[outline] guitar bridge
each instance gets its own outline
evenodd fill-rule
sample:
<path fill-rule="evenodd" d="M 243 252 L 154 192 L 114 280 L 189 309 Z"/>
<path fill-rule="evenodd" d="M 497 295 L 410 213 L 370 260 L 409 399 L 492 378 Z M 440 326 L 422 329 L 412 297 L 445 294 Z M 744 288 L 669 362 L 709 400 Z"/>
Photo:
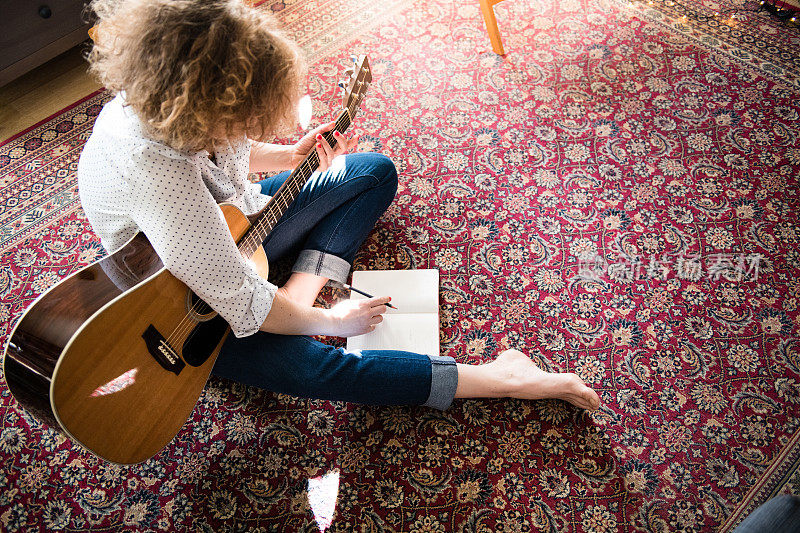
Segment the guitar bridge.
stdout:
<path fill-rule="evenodd" d="M 151 323 L 142 335 L 148 350 L 151 355 L 163 368 L 178 375 L 186 365 L 177 353 L 155 327 Z"/>

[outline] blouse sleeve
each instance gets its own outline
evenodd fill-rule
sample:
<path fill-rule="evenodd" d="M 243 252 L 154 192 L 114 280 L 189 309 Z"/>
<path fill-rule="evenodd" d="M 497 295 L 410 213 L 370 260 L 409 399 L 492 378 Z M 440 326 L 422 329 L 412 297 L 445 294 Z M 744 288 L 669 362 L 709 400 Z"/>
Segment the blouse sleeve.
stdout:
<path fill-rule="evenodd" d="M 203 182 L 200 168 L 190 159 L 173 156 L 151 146 L 142 149 L 134 155 L 128 177 L 134 191 L 129 200 L 131 217 L 145 234 L 168 270 L 189 287 L 227 321 L 237 337 L 249 336 L 257 331 L 270 311 L 277 287 L 259 276 L 252 265 L 241 255 L 231 235 L 220 208 Z"/>

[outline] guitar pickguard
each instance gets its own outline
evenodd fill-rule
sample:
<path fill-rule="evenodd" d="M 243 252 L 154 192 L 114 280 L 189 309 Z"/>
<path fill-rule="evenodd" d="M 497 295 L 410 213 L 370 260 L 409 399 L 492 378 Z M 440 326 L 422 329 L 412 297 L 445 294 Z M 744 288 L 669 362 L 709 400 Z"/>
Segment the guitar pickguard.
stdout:
<path fill-rule="evenodd" d="M 212 354 L 219 343 L 228 330 L 228 324 L 221 316 L 217 315 L 209 320 L 202 322 L 197 325 L 184 343 L 182 353 L 185 363 L 194 367 L 198 367 L 204 364 Z"/>

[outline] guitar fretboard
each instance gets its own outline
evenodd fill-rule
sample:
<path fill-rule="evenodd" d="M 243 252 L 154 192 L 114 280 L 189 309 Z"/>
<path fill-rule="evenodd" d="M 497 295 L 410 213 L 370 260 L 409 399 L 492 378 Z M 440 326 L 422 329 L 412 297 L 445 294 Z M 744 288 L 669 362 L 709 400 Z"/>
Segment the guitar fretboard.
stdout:
<path fill-rule="evenodd" d="M 258 219 L 241 238 L 238 244 L 240 252 L 246 257 L 251 257 L 259 247 L 300 192 L 313 173 L 319 166 L 319 156 L 313 148 L 303 161 L 294 169 L 290 175 L 268 202 Z M 364 95 L 368 83 L 366 83 L 352 103 L 342 110 L 336 120 L 334 129 L 322 135 L 333 148 L 337 142 L 333 132 L 342 133 L 348 129 Z"/>

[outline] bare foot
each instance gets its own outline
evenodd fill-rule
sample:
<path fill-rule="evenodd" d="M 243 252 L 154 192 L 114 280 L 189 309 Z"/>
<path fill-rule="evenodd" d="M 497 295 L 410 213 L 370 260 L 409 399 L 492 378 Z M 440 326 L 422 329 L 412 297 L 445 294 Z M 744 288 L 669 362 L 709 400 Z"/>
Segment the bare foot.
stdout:
<path fill-rule="evenodd" d="M 573 373 L 549 373 L 542 370 L 525 354 L 517 350 L 512 350 L 503 351 L 495 360 L 488 364 L 498 374 L 498 378 L 509 387 L 505 396 L 523 399 L 538 399 L 555 398 L 565 400 L 580 408 L 591 410 L 599 409 L 600 402 L 599 397 L 595 391 L 586 385 L 582 379 Z"/>

